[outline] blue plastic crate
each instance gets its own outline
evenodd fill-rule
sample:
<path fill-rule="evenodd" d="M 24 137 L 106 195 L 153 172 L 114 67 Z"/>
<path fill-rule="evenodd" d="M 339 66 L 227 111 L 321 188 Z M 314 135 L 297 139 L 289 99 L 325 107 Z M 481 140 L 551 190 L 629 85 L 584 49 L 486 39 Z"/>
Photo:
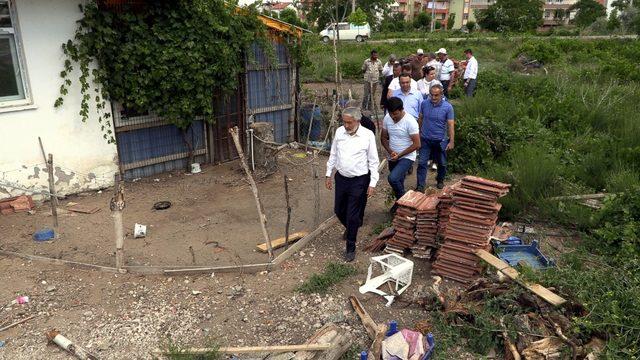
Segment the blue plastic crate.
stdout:
<path fill-rule="evenodd" d="M 543 270 L 550 267 L 555 267 L 555 261 L 547 257 L 540 252 L 538 240 L 533 240 L 530 245 L 494 245 L 496 256 L 509 264 L 512 268 L 520 263 L 525 263 L 532 268 Z"/>

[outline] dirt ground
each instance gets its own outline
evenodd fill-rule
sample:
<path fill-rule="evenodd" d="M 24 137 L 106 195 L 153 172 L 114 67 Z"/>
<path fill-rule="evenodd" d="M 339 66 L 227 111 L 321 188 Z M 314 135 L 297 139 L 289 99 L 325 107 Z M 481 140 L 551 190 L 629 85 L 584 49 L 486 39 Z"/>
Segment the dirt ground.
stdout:
<path fill-rule="evenodd" d="M 312 274 L 321 272 L 328 261 L 341 262 L 345 244 L 340 239 L 344 227 L 336 225 L 272 271 L 254 274 L 224 273 L 173 277 L 149 275 L 113 274 L 5 257 L 0 258 L 0 327 L 31 315 L 38 316 L 25 323 L 0 333 L 0 359 L 71 359 L 69 355 L 47 343 L 44 333 L 55 328 L 69 338 L 92 351 L 101 359 L 152 359 L 150 352 L 168 339 L 183 344 L 198 346 L 207 345 L 207 338 L 227 346 L 252 346 L 302 343 L 326 323 L 334 322 L 355 336 L 355 348 L 364 349 L 369 345 L 368 337 L 348 301 L 349 295 L 357 295 L 376 322 L 398 321 L 400 327 L 413 327 L 417 321 L 429 318 L 429 313 L 412 301 L 424 297 L 431 282 L 429 260 L 414 259 L 413 285 L 389 308 L 378 294 L 359 295 L 358 288 L 364 281 L 371 254 L 362 251 L 378 226 L 390 220 L 387 199 L 389 188 L 384 170 L 376 193 L 368 203 L 364 225 L 359 232 L 358 253 L 355 263 L 358 273 L 323 294 L 305 295 L 294 290 Z M 193 265 L 189 245 L 194 249 L 196 265 L 214 266 L 267 261 L 267 255 L 255 252 L 254 247 L 262 238 L 253 199 L 238 162 L 205 167 L 202 174 L 190 175 L 177 172 L 126 184 L 125 226 L 129 234 L 125 241 L 128 264 Z M 35 243 L 31 238 L 32 231 L 49 225 L 48 204 L 37 208 L 35 215 L 21 214 L 0 217 L 1 249 L 113 266 L 113 227 L 107 204 L 112 190 L 97 192 L 71 197 L 62 202 L 63 207 L 68 202 L 99 206 L 102 210 L 92 215 L 66 213 L 60 215 L 61 238 L 49 243 Z M 282 182 L 284 172 L 289 175 L 293 210 L 291 231 L 312 230 L 314 201 L 310 165 L 292 165 L 291 161 L 301 164 L 309 160 L 291 156 L 281 160 L 279 172 L 258 183 L 273 239 L 284 234 L 285 207 Z M 543 250 L 552 256 L 563 250 L 562 243 L 573 240 L 557 230 L 550 238 L 539 232 L 536 236 L 541 240 Z M 333 193 L 321 187 L 321 221 L 332 214 Z M 135 221 L 149 226 L 145 239 L 133 239 L 131 235 Z M 166 211 L 151 211 L 154 202 L 168 199 L 174 205 Z M 3 306 L 20 295 L 30 296 L 29 304 Z M 415 187 L 415 173 L 407 178 L 407 188 Z M 205 245 L 205 241 L 218 241 L 221 248 Z M 457 359 L 476 358 L 461 352 Z M 452 358 L 442 353 L 436 353 L 436 359 Z M 445 281 L 445 287 L 458 287 L 455 283 Z M 324 171 L 324 157 L 320 162 L 320 171 Z"/>
<path fill-rule="evenodd" d="M 217 166 L 204 166 L 202 173 L 192 175 L 181 172 L 162 174 L 154 178 L 147 178 L 125 184 L 126 207 L 124 212 L 126 260 L 128 265 L 196 266 L 224 266 L 268 262 L 268 255 L 255 251 L 256 244 L 264 242 L 252 193 L 238 162 L 232 162 Z M 108 204 L 113 192 L 105 190 L 73 196 L 60 201 L 60 239 L 44 243 L 32 241 L 32 233 L 44 227 L 51 227 L 52 221 L 48 207 L 39 208 L 34 215 L 23 213 L 0 217 L 0 231 L 3 235 L 2 248 L 7 250 L 108 266 L 114 266 L 114 227 Z M 268 223 L 268 230 L 272 239 L 284 236 L 286 213 L 283 173 L 288 174 L 292 211 L 290 232 L 313 230 L 314 208 L 312 169 L 308 164 L 296 166 L 288 161 L 300 164 L 308 163 L 309 159 L 294 158 L 290 153 L 282 157 L 281 172 L 265 178 L 258 185 Z M 322 187 L 320 194 L 320 221 L 332 215 L 332 194 Z M 71 203 L 99 207 L 100 211 L 93 214 L 79 214 L 65 210 L 65 204 Z M 147 237 L 133 239 L 134 223 L 147 225 Z M 153 203 L 169 200 L 173 205 L 167 210 L 152 210 Z M 324 169 L 327 157 L 320 157 L 320 168 Z M 206 243 L 216 241 L 219 246 Z"/>

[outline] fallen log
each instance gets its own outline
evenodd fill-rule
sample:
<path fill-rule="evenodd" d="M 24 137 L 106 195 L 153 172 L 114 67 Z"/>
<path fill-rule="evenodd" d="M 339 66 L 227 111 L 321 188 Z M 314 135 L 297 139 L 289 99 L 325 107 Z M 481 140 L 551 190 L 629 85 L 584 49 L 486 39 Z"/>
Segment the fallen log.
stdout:
<path fill-rule="evenodd" d="M 319 330 L 310 338 L 304 343 L 309 344 L 332 344 L 331 348 L 322 352 L 300 351 L 296 353 L 294 359 L 297 360 L 340 360 L 344 354 L 351 347 L 352 339 L 350 335 L 333 323 L 328 323 Z"/>

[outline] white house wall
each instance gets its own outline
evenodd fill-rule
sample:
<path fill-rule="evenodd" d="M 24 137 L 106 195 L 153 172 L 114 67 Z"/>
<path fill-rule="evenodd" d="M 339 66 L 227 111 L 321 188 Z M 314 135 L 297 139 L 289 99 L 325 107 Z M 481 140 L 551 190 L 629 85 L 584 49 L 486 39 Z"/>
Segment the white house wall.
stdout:
<path fill-rule="evenodd" d="M 82 15 L 78 7 L 78 0 L 18 0 L 15 4 L 28 81 L 33 102 L 31 108 L 9 111 L 5 108 L 0 108 L 0 199 L 29 192 L 1 185 L 8 182 L 33 190 L 46 189 L 48 176 L 38 141 L 38 135 L 42 138 L 46 152 L 53 154 L 56 190 L 60 193 L 67 194 L 106 187 L 113 183 L 113 175 L 116 170 L 116 146 L 107 144 L 103 138 L 94 110 L 90 111 L 90 119 L 84 124 L 79 117 L 80 101 L 77 72 L 71 79 L 74 83 L 65 99 L 64 105 L 57 110 L 52 106 L 59 95 L 61 80 L 59 74 L 63 67 L 64 57 L 61 48 L 62 43 L 73 37 L 76 27 L 76 22 Z"/>

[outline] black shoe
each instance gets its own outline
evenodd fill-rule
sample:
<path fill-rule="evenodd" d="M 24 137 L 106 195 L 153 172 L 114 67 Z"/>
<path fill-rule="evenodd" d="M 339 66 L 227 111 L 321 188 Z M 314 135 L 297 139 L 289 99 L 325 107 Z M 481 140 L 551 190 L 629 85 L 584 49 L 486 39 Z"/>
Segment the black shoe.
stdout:
<path fill-rule="evenodd" d="M 422 186 L 418 186 L 414 189 L 416 190 L 414 191 L 421 192 L 423 193 L 425 190 L 426 189 Z"/>
<path fill-rule="evenodd" d="M 395 215 L 396 211 L 398 207 L 397 203 L 396 205 L 395 203 L 391 208 L 389 212 L 390 212 L 391 215 Z"/>
<path fill-rule="evenodd" d="M 442 181 L 438 181 L 437 184 L 436 188 L 437 187 L 439 189 L 443 189 L 444 187 L 444 182 Z"/>
<path fill-rule="evenodd" d="M 345 254 L 344 261 L 348 263 L 354 261 L 355 259 L 355 251 L 353 252 L 348 252 Z"/>

